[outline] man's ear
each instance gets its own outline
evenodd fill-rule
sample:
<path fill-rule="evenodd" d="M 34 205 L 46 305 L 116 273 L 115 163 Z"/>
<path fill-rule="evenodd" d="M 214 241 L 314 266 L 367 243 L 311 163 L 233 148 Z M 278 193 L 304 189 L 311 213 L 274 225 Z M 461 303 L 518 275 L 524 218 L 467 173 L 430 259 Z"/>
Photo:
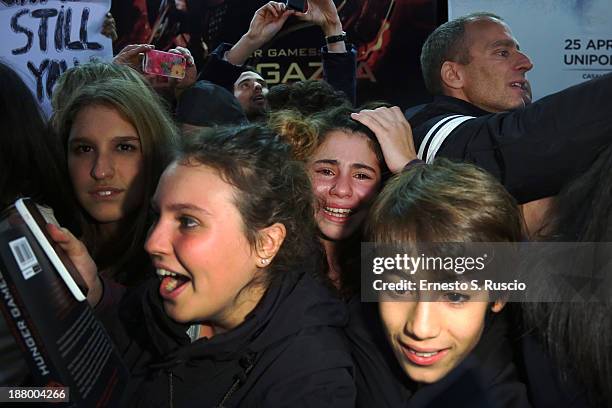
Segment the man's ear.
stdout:
<path fill-rule="evenodd" d="M 277 253 L 281 246 L 286 236 L 286 227 L 281 223 L 276 223 L 259 231 L 257 244 L 256 245 L 256 254 L 259 259 L 258 265 L 265 266 L 269 264 Z"/>
<path fill-rule="evenodd" d="M 506 303 L 506 301 L 502 299 L 498 299 L 500 300 L 497 300 L 492 304 L 491 309 L 494 313 L 499 313 L 504 307 Z"/>
<path fill-rule="evenodd" d="M 457 90 L 461 89 L 464 85 L 464 77 L 463 66 L 457 62 L 449 61 L 445 61 L 442 65 L 440 73 L 442 82 L 445 86 L 451 89 Z"/>

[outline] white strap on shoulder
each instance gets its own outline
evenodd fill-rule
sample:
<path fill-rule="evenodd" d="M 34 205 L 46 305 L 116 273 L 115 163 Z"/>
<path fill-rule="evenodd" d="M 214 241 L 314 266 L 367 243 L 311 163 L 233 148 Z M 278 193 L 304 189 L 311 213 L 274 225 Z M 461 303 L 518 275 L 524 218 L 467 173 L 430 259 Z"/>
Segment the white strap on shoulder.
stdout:
<path fill-rule="evenodd" d="M 443 143 L 453 130 L 466 121 L 474 118 L 474 116 L 458 115 L 453 115 L 444 118 L 437 122 L 429 131 L 426 135 L 419 148 L 418 158 L 425 161 L 427 164 L 431 164 L 435 158 L 438 151 Z M 431 142 L 426 152 L 425 150 L 431 138 Z"/>

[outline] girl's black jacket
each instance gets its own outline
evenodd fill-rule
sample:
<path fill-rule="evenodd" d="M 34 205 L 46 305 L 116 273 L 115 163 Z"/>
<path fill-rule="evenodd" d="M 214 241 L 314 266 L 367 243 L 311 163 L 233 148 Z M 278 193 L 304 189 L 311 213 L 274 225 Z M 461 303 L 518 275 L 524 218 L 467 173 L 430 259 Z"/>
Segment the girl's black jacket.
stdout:
<path fill-rule="evenodd" d="M 353 376 L 353 364 L 343 330 L 349 319 L 345 304 L 306 272 L 286 272 L 281 281 L 271 285 L 260 302 L 241 325 L 228 332 L 192 342 L 186 334 L 187 326 L 172 321 L 165 313 L 158 293 L 159 281 L 151 281 L 124 297 L 117 310 L 119 318 L 106 314 L 105 323 L 130 368 L 133 378 L 128 405 L 147 407 L 286 407 L 354 407 L 356 391 Z"/>

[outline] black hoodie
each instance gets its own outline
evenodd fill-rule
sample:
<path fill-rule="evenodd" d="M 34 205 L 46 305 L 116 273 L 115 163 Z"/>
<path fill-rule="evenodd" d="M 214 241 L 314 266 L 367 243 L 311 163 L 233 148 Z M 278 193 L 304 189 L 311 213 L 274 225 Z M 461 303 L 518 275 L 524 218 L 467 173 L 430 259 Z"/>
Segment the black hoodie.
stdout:
<path fill-rule="evenodd" d="M 172 321 L 165 313 L 158 293 L 159 281 L 153 281 L 126 297 L 120 306 L 121 324 L 115 324 L 110 330 L 131 369 L 134 378 L 129 406 L 156 407 L 213 407 L 217 406 L 308 407 L 354 407 L 356 393 L 353 376 L 353 364 L 343 333 L 348 317 L 346 306 L 306 272 L 294 272 L 285 274 L 280 282 L 271 285 L 262 299 L 241 325 L 228 332 L 191 342 L 186 333 L 187 326 Z"/>

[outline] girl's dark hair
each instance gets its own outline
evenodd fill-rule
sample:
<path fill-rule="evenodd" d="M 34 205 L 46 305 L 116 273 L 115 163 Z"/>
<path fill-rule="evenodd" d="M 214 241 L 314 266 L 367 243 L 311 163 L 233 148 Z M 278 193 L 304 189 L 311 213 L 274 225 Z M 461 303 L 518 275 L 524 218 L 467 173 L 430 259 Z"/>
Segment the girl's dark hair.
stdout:
<path fill-rule="evenodd" d="M 0 108 L 3 116 L 0 155 L 0 206 L 3 208 L 13 203 L 18 197 L 29 196 L 39 203 L 52 207 L 57 218 L 65 227 L 74 228 L 72 220 L 73 209 L 65 197 L 70 197 L 69 179 L 65 168 L 63 155 L 48 130 L 43 115 L 35 98 L 29 89 L 16 72 L 4 63 L 0 62 Z"/>
<path fill-rule="evenodd" d="M 523 303 L 523 315 L 526 329 L 535 332 L 543 341 L 546 348 L 565 375 L 570 374 L 587 390 L 593 406 L 610 406 L 612 401 L 612 301 L 610 298 L 594 302 Z M 567 184 L 555 199 L 549 223 L 544 229 L 548 235 L 544 236 L 544 240 L 556 242 L 612 242 L 612 144 L 601 153 L 588 170 Z M 533 286 L 532 291 L 545 293 L 552 283 L 545 279 L 541 285 Z M 609 266 L 610 253 L 604 254 Z M 582 274 L 589 274 L 589 270 L 582 270 Z M 597 276 L 597 271 L 593 271 L 593 276 Z M 590 263 L 597 266 L 598 262 Z M 568 300 L 572 296 L 568 293 Z"/>
<path fill-rule="evenodd" d="M 553 206 L 549 212 L 549 220 L 543 230 L 549 232 L 544 236 L 545 240 L 588 242 L 605 242 L 612 241 L 612 144 L 601 152 L 589 169 L 564 186 L 553 202 Z"/>
<path fill-rule="evenodd" d="M 320 257 L 320 245 L 316 240 L 312 190 L 309 178 L 302 163 L 291 158 L 291 148 L 269 129 L 258 125 L 207 129 L 187 139 L 178 153 L 176 161 L 182 165 L 204 165 L 216 170 L 222 179 L 234 187 L 237 193 L 235 203 L 242 217 L 245 235 L 253 248 L 258 244 L 260 230 L 276 223 L 284 224 L 287 235 L 269 268 L 268 280 L 279 279 L 281 274 L 291 270 L 303 270 L 303 264 L 312 265 L 314 259 L 318 264 Z"/>

